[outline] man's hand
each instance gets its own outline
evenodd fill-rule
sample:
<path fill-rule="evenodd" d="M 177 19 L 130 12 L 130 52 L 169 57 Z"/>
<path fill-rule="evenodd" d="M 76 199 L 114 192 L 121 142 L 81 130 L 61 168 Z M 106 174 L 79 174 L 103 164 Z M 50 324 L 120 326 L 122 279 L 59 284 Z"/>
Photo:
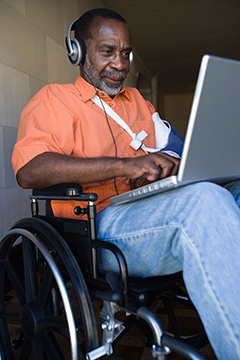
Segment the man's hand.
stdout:
<path fill-rule="evenodd" d="M 128 166 L 131 166 L 131 170 L 132 174 L 128 178 L 126 181 L 126 184 L 129 184 L 131 189 L 137 188 L 150 183 L 158 180 L 172 175 L 176 175 L 178 171 L 180 160 L 167 154 L 161 152 L 158 152 L 132 159 L 128 159 L 129 161 Z"/>

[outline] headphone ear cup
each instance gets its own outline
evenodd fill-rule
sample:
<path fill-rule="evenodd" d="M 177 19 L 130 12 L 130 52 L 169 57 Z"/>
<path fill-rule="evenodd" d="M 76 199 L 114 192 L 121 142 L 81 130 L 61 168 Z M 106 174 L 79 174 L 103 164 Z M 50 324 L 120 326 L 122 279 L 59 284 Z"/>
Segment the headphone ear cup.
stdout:
<path fill-rule="evenodd" d="M 86 54 L 86 48 L 84 43 L 82 39 L 80 38 L 71 38 L 70 41 L 71 46 L 72 50 L 72 54 L 70 56 L 69 52 L 68 55 L 69 59 L 73 66 L 83 65 L 85 60 Z"/>
<path fill-rule="evenodd" d="M 130 65 L 130 67 L 133 61 L 133 52 L 131 51 L 129 55 L 129 59 Z"/>

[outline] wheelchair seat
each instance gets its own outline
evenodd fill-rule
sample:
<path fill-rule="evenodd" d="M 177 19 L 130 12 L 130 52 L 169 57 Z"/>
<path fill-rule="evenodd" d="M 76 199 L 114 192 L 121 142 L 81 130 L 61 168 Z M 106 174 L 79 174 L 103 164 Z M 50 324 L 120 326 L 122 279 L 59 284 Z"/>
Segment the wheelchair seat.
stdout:
<path fill-rule="evenodd" d="M 83 194 L 81 186 L 73 184 L 65 184 L 43 189 L 34 189 L 30 195 L 31 201 L 32 218 L 19 220 L 0 241 L 0 275 L 1 283 L 0 308 L 0 330 L 3 359 L 83 359 L 92 360 L 104 358 L 114 359 L 114 344 L 135 324 L 147 337 L 154 358 L 165 359 L 172 350 L 189 359 L 204 359 L 197 349 L 206 345 L 208 341 L 204 329 L 187 337 L 182 337 L 177 325 L 172 304 L 176 302 L 182 302 L 194 308 L 186 292 L 179 287 L 178 283 L 182 278 L 181 272 L 169 275 L 147 278 L 132 278 L 128 276 L 128 267 L 123 254 L 117 246 L 97 239 L 95 202 L 97 198 L 97 194 Z M 53 215 L 51 207 L 51 200 L 87 201 L 88 205 L 84 208 L 76 206 L 74 214 L 87 214 L 87 220 L 81 220 L 58 218 Z M 119 274 L 98 271 L 97 253 L 99 248 L 104 248 L 113 253 L 119 265 Z M 172 327 L 172 334 L 167 334 L 156 314 L 149 309 L 156 299 L 161 299 Z M 102 304 L 98 320 L 96 318 L 93 306 L 95 300 Z M 44 200 L 47 208 L 44 214 L 40 215 L 38 202 Z M 123 311 L 127 316 L 124 322 L 117 320 L 114 315 Z M 14 299 L 8 302 L 5 297 L 12 293 Z M 101 345 L 99 345 L 100 327 L 102 334 Z"/>

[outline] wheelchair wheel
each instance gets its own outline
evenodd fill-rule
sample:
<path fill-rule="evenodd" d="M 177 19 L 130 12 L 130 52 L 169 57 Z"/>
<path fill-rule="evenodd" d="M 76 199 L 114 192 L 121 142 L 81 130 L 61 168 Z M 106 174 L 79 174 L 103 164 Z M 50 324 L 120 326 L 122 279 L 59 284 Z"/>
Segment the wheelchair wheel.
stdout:
<path fill-rule="evenodd" d="M 15 224 L 11 230 L 3 237 L 0 243 L 0 282 L 1 286 L 0 301 L 0 329 L 3 357 L 8 360 L 17 359 L 21 360 L 34 359 L 40 360 L 45 359 L 57 360 L 64 359 L 80 359 L 78 353 L 80 349 L 84 359 L 85 353 L 98 347 L 98 340 L 94 314 L 90 297 L 83 277 L 78 264 L 69 247 L 55 229 L 45 222 L 39 219 L 30 218 L 21 220 Z M 3 294 L 8 288 L 7 299 Z"/>

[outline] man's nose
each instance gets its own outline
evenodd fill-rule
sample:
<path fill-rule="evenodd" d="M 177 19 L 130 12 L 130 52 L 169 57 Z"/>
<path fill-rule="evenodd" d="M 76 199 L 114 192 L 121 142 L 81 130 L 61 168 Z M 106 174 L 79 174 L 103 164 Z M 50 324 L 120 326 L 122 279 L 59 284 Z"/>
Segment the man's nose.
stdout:
<path fill-rule="evenodd" d="M 124 70 L 126 67 L 126 60 L 124 59 L 123 58 L 121 54 L 120 53 L 116 53 L 114 56 L 114 57 L 111 62 L 110 66 L 113 68 L 117 69 L 119 71 Z"/>

